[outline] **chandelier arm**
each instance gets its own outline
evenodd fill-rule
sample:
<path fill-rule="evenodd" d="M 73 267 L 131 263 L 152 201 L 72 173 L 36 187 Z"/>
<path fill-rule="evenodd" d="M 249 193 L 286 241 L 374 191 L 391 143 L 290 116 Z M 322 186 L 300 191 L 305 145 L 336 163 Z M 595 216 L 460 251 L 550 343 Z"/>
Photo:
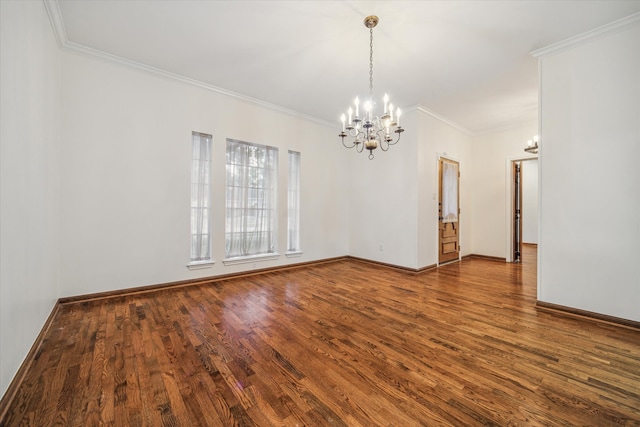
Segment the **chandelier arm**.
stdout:
<path fill-rule="evenodd" d="M 359 138 L 362 133 L 363 135 L 363 132 L 356 129 L 347 129 L 350 131 L 347 133 L 343 131 L 338 135 L 341 137 L 342 143 L 344 147 L 350 149 L 356 147 L 360 144 Z M 347 137 L 348 136 L 354 138 L 353 142 L 349 145 L 345 143 L 345 137 Z"/>
<path fill-rule="evenodd" d="M 354 145 L 358 153 L 362 153 L 364 149 L 364 141 L 366 138 L 366 134 L 364 129 L 360 128 L 357 132 L 354 138 Z"/>
<path fill-rule="evenodd" d="M 362 132 L 355 128 L 351 129 L 350 128 L 348 135 L 353 138 L 355 138 Z"/>
<path fill-rule="evenodd" d="M 350 149 L 355 147 L 356 146 L 355 141 L 353 144 L 349 145 L 346 144 L 344 140 L 344 137 L 342 137 L 342 143 L 345 148 L 349 148 Z"/>
<path fill-rule="evenodd" d="M 394 132 L 398 134 L 398 135 L 397 139 L 393 142 L 389 142 L 389 145 L 394 145 L 398 143 L 401 137 L 402 132 L 404 132 L 404 129 L 400 127 L 398 127 Z"/>
<path fill-rule="evenodd" d="M 378 141 L 378 144 L 381 150 L 385 152 L 388 151 L 390 145 L 388 139 L 387 141 L 385 133 L 381 130 L 378 130 L 377 133 L 376 137 Z M 385 149 L 385 145 L 386 143 L 386 147 Z"/>

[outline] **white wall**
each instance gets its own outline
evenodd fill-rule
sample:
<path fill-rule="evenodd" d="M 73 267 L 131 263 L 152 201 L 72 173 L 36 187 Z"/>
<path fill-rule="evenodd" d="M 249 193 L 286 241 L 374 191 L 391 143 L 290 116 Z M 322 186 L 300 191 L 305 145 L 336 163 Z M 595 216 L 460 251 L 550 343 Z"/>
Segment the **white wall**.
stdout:
<path fill-rule="evenodd" d="M 403 133 L 399 142 L 386 152 L 376 149 L 373 160 L 368 160 L 368 151 L 357 153 L 354 149 L 349 150 L 350 181 L 343 183 L 350 189 L 349 210 L 349 254 L 356 257 L 412 268 L 416 266 L 417 183 L 417 168 L 415 158 L 415 138 L 413 123 L 414 113 L 408 113 L 403 116 L 403 126 L 410 130 Z"/>
<path fill-rule="evenodd" d="M 510 226 L 509 209 L 510 190 L 509 186 L 510 162 L 517 159 L 531 158 L 532 156 L 525 152 L 526 141 L 538 133 L 537 123 L 523 123 L 521 126 L 489 134 L 474 136 L 471 146 L 472 157 L 471 168 L 472 191 L 471 200 L 471 210 L 473 214 L 471 218 L 471 253 L 508 259 L 509 255 L 509 249 L 507 243 L 509 239 L 508 230 Z"/>
<path fill-rule="evenodd" d="M 538 200 L 539 193 L 538 189 L 539 185 L 538 166 L 538 162 L 536 158 L 531 160 L 523 161 L 521 170 L 522 184 L 522 239 L 523 243 L 538 244 L 539 207 Z"/>
<path fill-rule="evenodd" d="M 0 261 L 0 395 L 4 394 L 12 379 L 36 338 L 55 303 L 58 293 L 59 204 L 58 200 L 60 75 L 59 51 L 42 2 L 0 1 Z"/>
<path fill-rule="evenodd" d="M 640 170 L 640 27 L 637 19 L 634 25 L 599 38 L 561 51 L 548 53 L 540 58 L 541 80 L 541 148 L 540 156 L 541 200 L 538 298 L 543 301 L 637 321 L 640 321 Z"/>
<path fill-rule="evenodd" d="M 347 255 L 348 158 L 337 139 L 335 130 L 327 126 L 200 88 L 138 70 L 73 53 L 64 52 L 63 56 L 62 85 L 63 94 L 61 200 L 62 212 L 61 295 L 76 295 L 190 279 Z M 230 266 L 224 266 L 225 138 L 230 138 L 278 147 L 280 168 L 279 185 L 280 220 L 279 231 L 280 259 Z M 213 135 L 213 256 L 216 263 L 212 268 L 188 271 L 189 249 L 190 146 L 192 130 Z M 290 148 L 301 153 L 301 233 L 302 257 L 286 258 L 286 226 L 287 152 Z"/>

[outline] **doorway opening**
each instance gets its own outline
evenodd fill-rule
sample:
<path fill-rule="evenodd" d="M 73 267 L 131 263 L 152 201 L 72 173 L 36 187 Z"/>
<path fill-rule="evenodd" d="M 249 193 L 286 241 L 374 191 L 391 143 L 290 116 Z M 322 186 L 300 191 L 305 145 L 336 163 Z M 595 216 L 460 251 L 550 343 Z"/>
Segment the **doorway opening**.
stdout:
<path fill-rule="evenodd" d="M 509 220 L 508 244 L 509 248 L 507 261 L 518 263 L 523 261 L 523 244 L 532 249 L 538 246 L 538 159 L 534 158 L 521 159 L 511 160 L 510 169 L 510 185 Z M 530 249 L 525 253 L 531 253 Z"/>

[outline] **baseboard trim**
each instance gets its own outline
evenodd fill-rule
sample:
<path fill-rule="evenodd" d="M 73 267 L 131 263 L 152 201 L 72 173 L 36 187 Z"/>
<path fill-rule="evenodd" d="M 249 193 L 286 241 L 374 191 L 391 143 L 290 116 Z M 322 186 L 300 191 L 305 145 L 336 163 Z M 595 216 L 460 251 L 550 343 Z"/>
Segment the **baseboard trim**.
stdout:
<path fill-rule="evenodd" d="M 545 302 L 537 300 L 536 303 L 536 308 L 542 311 L 577 318 L 583 320 L 589 320 L 601 323 L 606 323 L 612 325 L 636 330 L 640 330 L 640 322 L 608 315 L 598 313 L 566 306 Z"/>
<path fill-rule="evenodd" d="M 26 356 L 5 392 L 0 401 L 0 424 L 2 424 L 6 416 L 8 410 L 16 396 L 18 391 L 24 380 L 26 374 L 35 361 L 35 357 L 40 350 L 45 335 L 49 330 L 54 319 L 57 315 L 60 308 L 59 302 L 56 302 L 52 310 Z"/>
<path fill-rule="evenodd" d="M 220 281 L 235 278 L 249 277 L 262 274 L 318 265 L 336 262 L 347 259 L 348 256 L 337 257 L 285 265 L 247 271 L 211 276 L 195 279 L 163 283 L 159 284 L 94 293 L 61 298 L 57 301 L 62 305 L 67 304 L 80 303 L 116 297 L 120 297 L 162 291 L 167 289 L 192 286 Z"/>
<path fill-rule="evenodd" d="M 407 273 L 417 274 L 437 268 L 438 264 L 432 264 L 416 269 L 368 259 L 351 256 L 341 256 L 337 257 L 324 259 L 253 270 L 194 279 L 157 284 L 102 292 L 65 297 L 59 298 L 58 303 L 62 305 L 87 302 L 111 298 L 142 294 L 152 292 L 157 292 L 171 288 L 185 287 L 215 282 L 235 278 L 239 278 L 280 271 L 330 263 L 346 260 L 352 260 L 380 266 Z M 465 255 L 462 259 L 473 257 L 496 261 L 500 260 L 505 261 L 504 258 L 489 257 L 480 255 Z"/>
<path fill-rule="evenodd" d="M 418 274 L 433 269 L 456 263 L 465 260 L 471 259 L 473 258 L 496 262 L 506 262 L 506 258 L 475 254 L 463 255 L 459 260 L 454 260 L 441 264 L 433 264 L 417 269 L 407 267 L 398 265 L 351 256 L 344 257 L 347 259 L 370 264 L 380 266 L 407 273 Z"/>
<path fill-rule="evenodd" d="M 412 268 L 388 263 L 351 256 L 348 256 L 347 259 L 359 262 L 375 265 L 387 268 L 406 273 L 417 274 L 421 273 L 425 271 L 437 268 L 437 264 L 430 265 L 420 268 L 416 269 Z"/>
<path fill-rule="evenodd" d="M 506 262 L 506 258 L 504 257 L 498 257 L 485 255 L 477 254 L 471 254 L 463 256 L 463 259 L 470 259 L 468 258 L 476 259 L 480 259 L 489 261 L 500 262 Z"/>

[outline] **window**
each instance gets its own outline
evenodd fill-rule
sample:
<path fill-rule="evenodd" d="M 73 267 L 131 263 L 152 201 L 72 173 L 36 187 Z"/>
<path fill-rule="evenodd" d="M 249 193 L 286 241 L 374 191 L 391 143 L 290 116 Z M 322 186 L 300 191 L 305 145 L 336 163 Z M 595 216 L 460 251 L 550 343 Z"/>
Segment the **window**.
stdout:
<path fill-rule="evenodd" d="M 272 254 L 277 254 L 277 186 L 278 148 L 227 139 L 226 152 L 226 222 L 225 226 L 226 244 L 226 258 L 233 258 Z"/>
<path fill-rule="evenodd" d="M 288 151 L 289 164 L 288 183 L 288 217 L 287 252 L 291 253 L 300 251 L 300 152 Z"/>
<path fill-rule="evenodd" d="M 191 264 L 211 262 L 210 208 L 211 202 L 211 160 L 212 136 L 196 132 L 192 132 L 191 189 L 191 254 L 190 256 Z"/>

